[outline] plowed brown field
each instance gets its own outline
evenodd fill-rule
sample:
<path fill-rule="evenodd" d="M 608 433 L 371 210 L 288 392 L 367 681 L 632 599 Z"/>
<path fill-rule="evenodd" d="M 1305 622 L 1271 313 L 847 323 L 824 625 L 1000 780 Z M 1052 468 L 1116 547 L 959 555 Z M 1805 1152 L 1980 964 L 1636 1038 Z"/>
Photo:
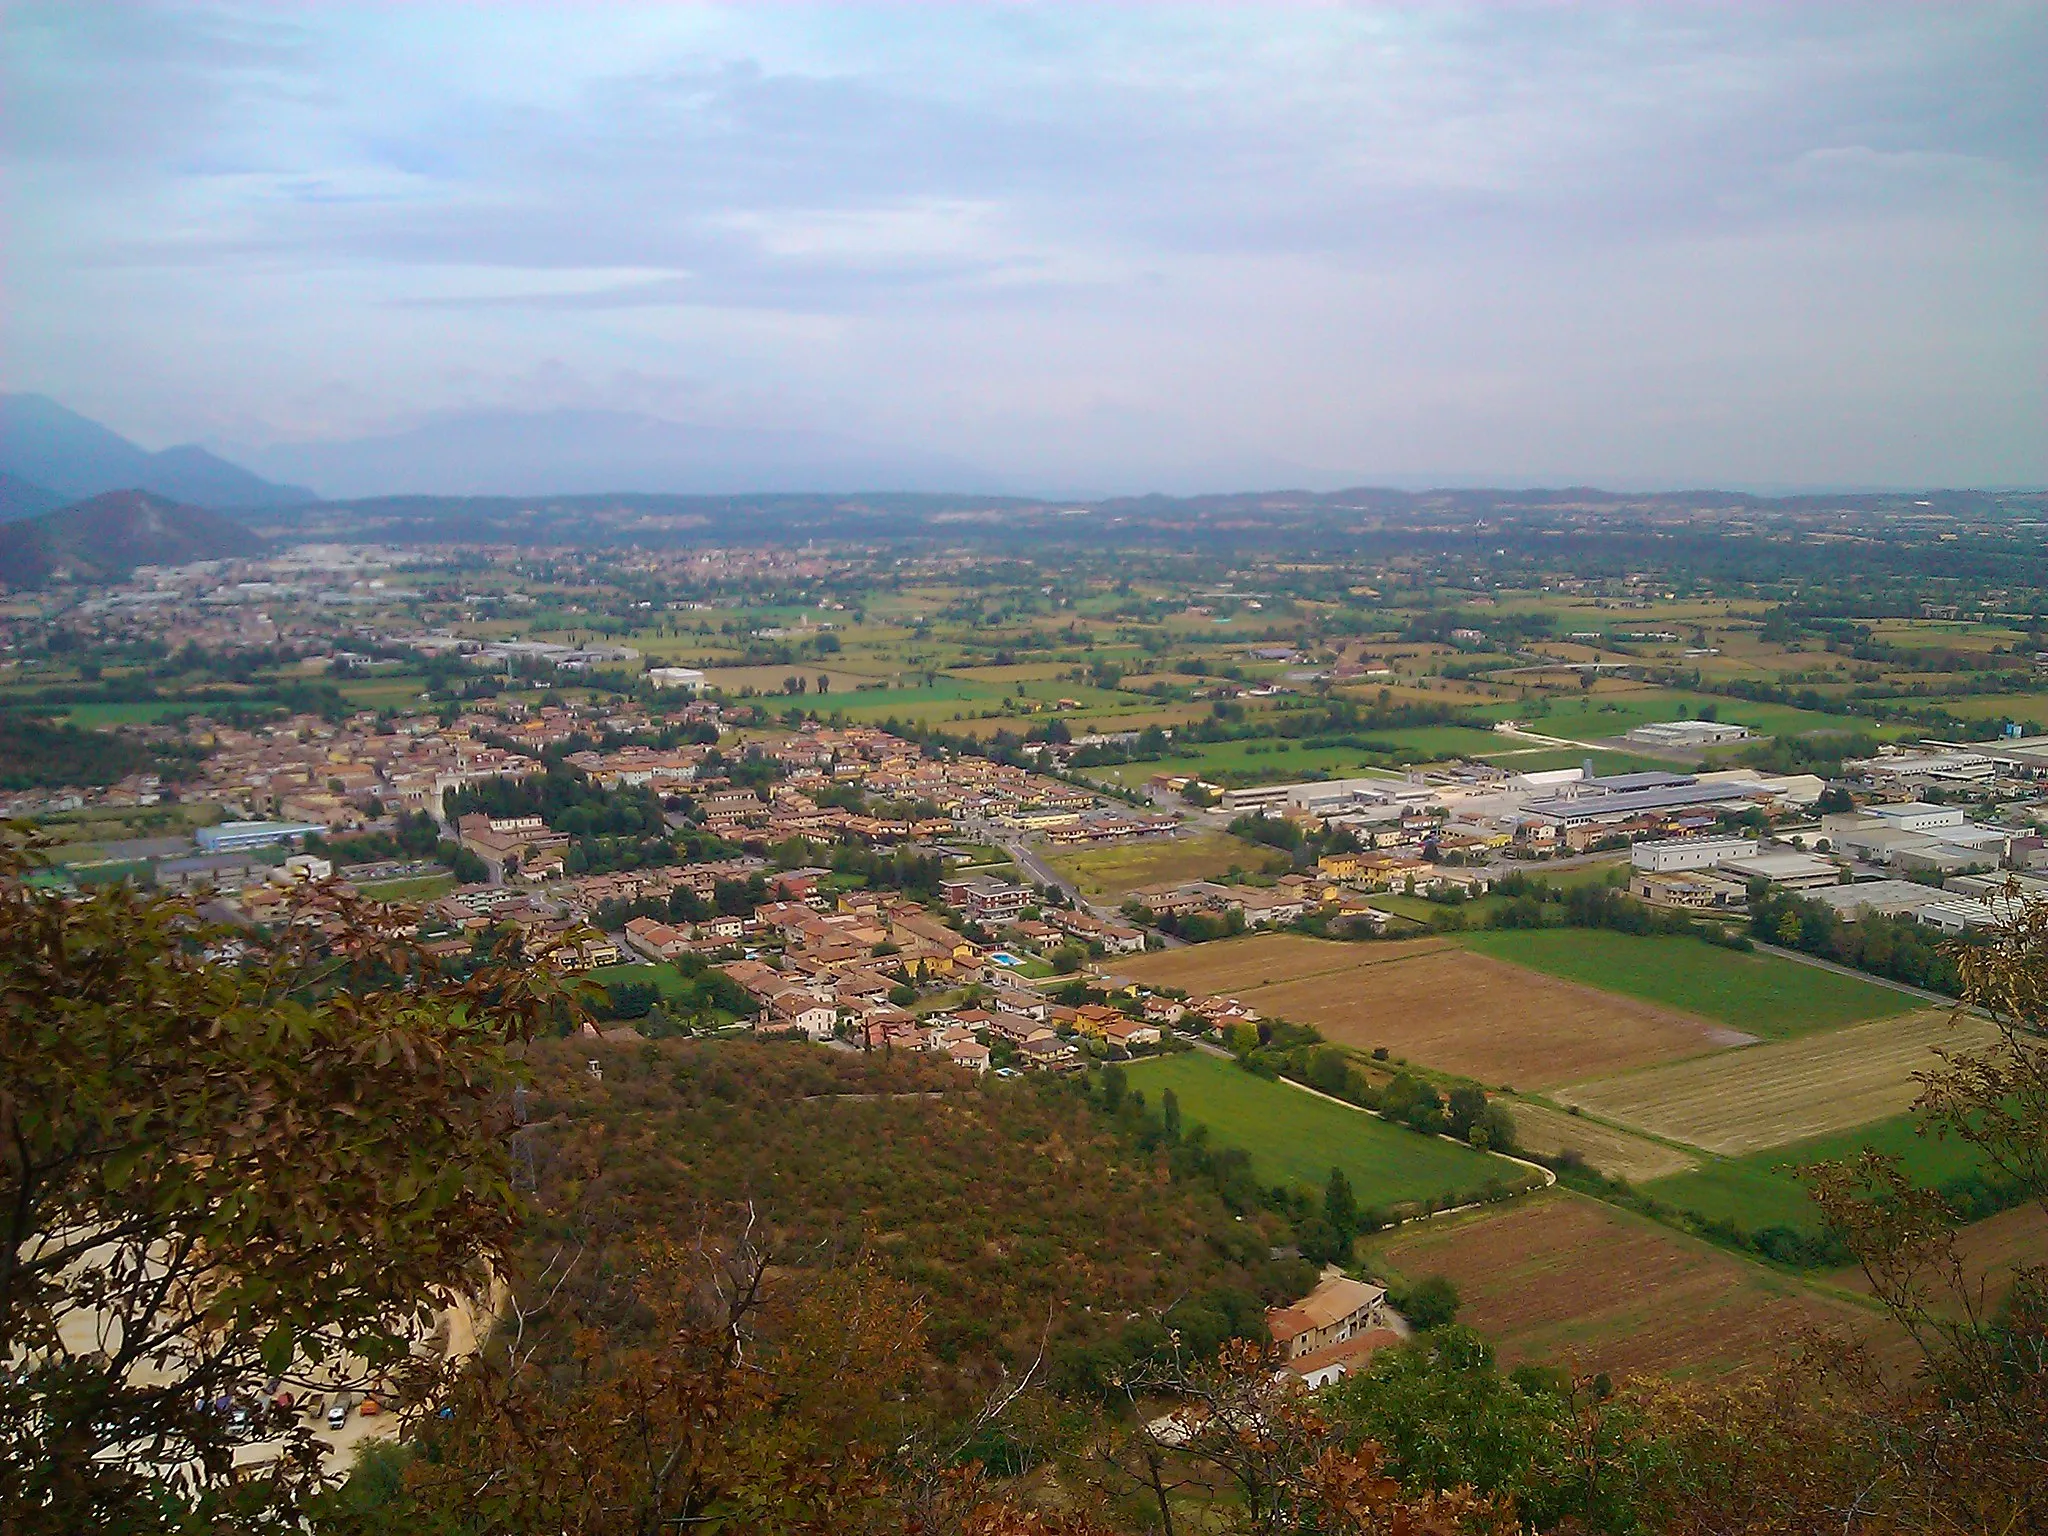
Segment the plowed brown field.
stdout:
<path fill-rule="evenodd" d="M 1374 1260 L 1409 1282 L 1438 1273 L 1451 1279 L 1463 1300 L 1458 1319 L 1490 1338 L 1507 1364 L 1535 1360 L 1624 1375 L 1648 1372 L 1720 1373 L 1765 1363 L 1811 1328 L 1837 1328 L 1872 1340 L 1889 1356 L 1902 1344 L 1882 1318 L 1647 1221 L 1563 1190 L 1464 1216 L 1419 1224 L 1376 1246 Z"/>
<path fill-rule="evenodd" d="M 1956 1247 L 1969 1286 L 1984 1286 L 1984 1297 L 1995 1304 L 2011 1288 L 2012 1270 L 2019 1265 L 2037 1266 L 2048 1263 L 2048 1213 L 2038 1204 L 2031 1203 L 1967 1225 L 1958 1233 Z M 1860 1268 L 1833 1272 L 1829 1278 L 1847 1288 L 1861 1292 L 1871 1289 Z"/>
<path fill-rule="evenodd" d="M 1697 1156 L 1592 1120 L 1523 1101 L 1507 1102 L 1515 1124 L 1518 1149 L 1548 1156 L 1567 1150 L 1575 1151 L 1594 1169 L 1609 1176 L 1639 1182 L 1683 1172 L 1698 1166 Z"/>
<path fill-rule="evenodd" d="M 1714 1051 L 1748 1038 L 1704 1020 L 1497 961 L 1435 938 L 1401 943 L 1342 944 L 1289 935 L 1271 935 L 1191 947 L 1110 962 L 1108 972 L 1118 978 L 1239 998 L 1265 1015 L 1313 1025 L 1331 1042 L 1368 1051 L 1385 1046 L 1391 1055 L 1498 1087 L 1537 1088 Z"/>
<path fill-rule="evenodd" d="M 1103 968 L 1114 977 L 1153 986 L 1172 987 L 1196 994 L 1236 995 L 1258 1007 L 1248 991 L 1280 982 L 1376 966 L 1454 947 L 1447 940 L 1436 938 L 1390 943 L 1341 943 L 1291 934 L 1265 934 L 1107 960 Z"/>
<path fill-rule="evenodd" d="M 1394 1055 L 1493 1085 L 1536 1088 L 1716 1050 L 1742 1037 L 1706 1021 L 1543 975 L 1457 948 L 1448 948 L 1351 973 L 1332 973 L 1261 988 L 1253 1004 L 1264 1012 L 1313 1025 L 1335 1043 L 1367 1049 L 1385 1046 Z"/>

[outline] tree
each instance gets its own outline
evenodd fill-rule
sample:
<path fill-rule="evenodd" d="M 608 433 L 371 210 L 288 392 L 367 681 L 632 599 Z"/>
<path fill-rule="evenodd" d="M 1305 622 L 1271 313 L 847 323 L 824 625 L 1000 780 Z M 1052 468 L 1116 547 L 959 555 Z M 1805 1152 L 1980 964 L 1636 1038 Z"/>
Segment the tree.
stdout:
<path fill-rule="evenodd" d="M 1487 1099 L 1483 1090 L 1472 1086 L 1461 1086 L 1453 1089 L 1449 1095 L 1446 1113 L 1448 1133 L 1462 1140 L 1469 1139 L 1471 1131 L 1480 1124 L 1487 1108 Z"/>
<path fill-rule="evenodd" d="M 292 922 L 271 939 L 203 922 L 192 904 L 110 885 L 68 902 L 22 883 L 35 860 L 18 837 L 0 841 L 0 1357 L 22 1364 L 0 1381 L 0 1506 L 13 1530 L 83 1531 L 147 1503 L 209 1519 L 230 1503 L 290 1507 L 318 1466 L 302 1434 L 267 1484 L 231 1491 L 227 1418 L 200 1405 L 273 1375 L 296 1385 L 366 1379 L 402 1360 L 450 1295 L 479 1295 L 511 1249 L 519 1220 L 507 1146 L 515 1047 L 576 1002 L 547 967 L 519 967 L 507 950 L 459 983 L 397 933 L 404 914 L 341 902 L 324 929 Z"/>
<path fill-rule="evenodd" d="M 1499 1151 L 1510 1151 L 1516 1146 L 1517 1134 L 1513 1115 L 1506 1106 L 1497 1102 L 1489 1102 L 1479 1121 L 1468 1133 L 1468 1140 L 1477 1147 Z"/>
<path fill-rule="evenodd" d="M 1324 1196 L 1324 1217 L 1338 1238 L 1340 1246 L 1347 1248 L 1359 1230 L 1359 1212 L 1351 1185 L 1340 1167 L 1332 1167 Z"/>
<path fill-rule="evenodd" d="M 1177 1096 L 1173 1089 L 1168 1088 L 1163 1091 L 1161 1103 L 1162 1124 L 1168 1138 L 1178 1142 L 1182 1133 L 1182 1114 Z"/>
<path fill-rule="evenodd" d="M 1276 1369 L 1270 1350 L 1242 1339 L 1227 1341 L 1213 1359 L 1195 1359 L 1175 1349 L 1167 1359 L 1119 1372 L 1117 1384 L 1132 1405 L 1172 1400 L 1173 1411 L 1150 1419 L 1139 1411 L 1134 1434 L 1150 1441 L 1155 1457 L 1127 1444 L 1112 1452 L 1125 1487 L 1133 1483 L 1154 1498 L 1164 1530 L 1172 1531 L 1170 1467 L 1191 1466 L 1201 1484 L 1228 1487 L 1236 1508 L 1205 1497 L 1201 1529 L 1251 1533 L 1328 1533 L 1332 1536 L 1425 1536 L 1430 1533 L 1508 1536 L 1518 1529 L 1505 1502 L 1475 1495 L 1467 1488 L 1410 1492 L 1388 1474 L 1378 1445 L 1357 1442 Z"/>
<path fill-rule="evenodd" d="M 1379 1445 L 1388 1472 L 1412 1488 L 1468 1488 L 1508 1502 L 1530 1530 L 1644 1530 L 1640 1485 L 1622 1442 L 1633 1420 L 1608 1408 L 1600 1383 L 1560 1370 L 1525 1367 L 1509 1374 L 1499 1371 L 1490 1348 L 1474 1331 L 1456 1325 L 1436 1329 L 1413 1348 L 1383 1350 L 1323 1396 L 1325 1409 L 1353 1436 Z"/>
<path fill-rule="evenodd" d="M 1913 1185 L 1897 1157 L 1866 1151 L 1856 1159 L 1822 1166 L 1812 1187 L 1829 1229 L 1851 1251 L 1879 1301 L 1919 1348 L 1923 1367 L 1917 1379 L 1901 1387 L 1854 1351 L 1840 1371 L 1869 1416 L 1886 1426 L 1872 1448 L 1886 1482 L 1922 1514 L 1913 1529 L 2038 1529 L 2048 1526 L 2048 1262 L 2015 1263 L 2001 1301 L 1986 1274 L 1968 1265 L 1957 1243 L 1959 1213 L 1943 1192 Z M 2001 905 L 2005 917 L 1989 944 L 1952 946 L 1964 1003 L 1982 1011 L 1995 1026 L 1996 1036 L 1981 1049 L 1940 1052 L 1941 1067 L 1919 1075 L 1924 1088 L 1913 1109 L 1923 1131 L 1970 1146 L 1997 1176 L 2048 1213 L 2048 905 L 2024 902 L 2010 889 Z"/>
<path fill-rule="evenodd" d="M 1454 1321 L 1460 1304 L 1458 1292 L 1450 1280 L 1442 1276 L 1430 1276 L 1413 1286 L 1397 1293 L 1391 1298 L 1397 1310 L 1421 1331 L 1447 1326 Z"/>

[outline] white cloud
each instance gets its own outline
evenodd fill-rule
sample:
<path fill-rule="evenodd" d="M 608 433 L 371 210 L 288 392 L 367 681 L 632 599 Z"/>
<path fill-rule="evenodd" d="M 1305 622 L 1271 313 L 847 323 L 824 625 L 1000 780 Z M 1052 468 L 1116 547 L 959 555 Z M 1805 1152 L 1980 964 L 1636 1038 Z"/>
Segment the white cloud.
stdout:
<path fill-rule="evenodd" d="M 2048 479 L 2042 434 L 2044 130 L 2037 89 L 2048 62 L 2048 14 L 2029 4 L 1934 7 L 1231 8 L 271 7 L 264 5 L 10 8 L 4 175 L 7 384 L 46 390 L 147 438 L 343 434 L 481 400 L 617 406 L 625 378 L 715 381 L 675 406 L 886 435 L 1069 484 L 1083 474 L 1134 484 L 1228 454 L 1349 474 L 1459 472 L 1758 481 L 1928 479 Z"/>

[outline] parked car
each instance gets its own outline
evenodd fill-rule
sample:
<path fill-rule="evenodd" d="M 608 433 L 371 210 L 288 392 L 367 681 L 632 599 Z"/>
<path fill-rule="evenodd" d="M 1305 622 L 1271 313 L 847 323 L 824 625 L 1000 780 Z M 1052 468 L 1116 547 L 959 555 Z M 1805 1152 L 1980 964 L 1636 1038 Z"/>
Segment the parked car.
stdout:
<path fill-rule="evenodd" d="M 377 1398 L 373 1396 L 366 1396 L 357 1410 L 359 1417 L 367 1418 L 376 1416 L 382 1412 L 381 1405 Z"/>
<path fill-rule="evenodd" d="M 326 1427 L 330 1430 L 340 1430 L 345 1424 L 351 1407 L 345 1394 L 334 1399 L 327 1410 Z"/>

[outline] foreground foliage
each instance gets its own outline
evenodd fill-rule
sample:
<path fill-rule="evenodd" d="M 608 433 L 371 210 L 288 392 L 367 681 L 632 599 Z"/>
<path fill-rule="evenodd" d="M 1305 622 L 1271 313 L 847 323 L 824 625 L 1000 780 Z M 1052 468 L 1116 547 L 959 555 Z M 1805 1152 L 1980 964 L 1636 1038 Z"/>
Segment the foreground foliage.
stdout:
<path fill-rule="evenodd" d="M 0 848 L 0 1352 L 0 1527 L 11 1531 L 128 1528 L 151 1506 L 282 1512 L 311 1480 L 314 1463 L 302 1439 L 260 1488 L 233 1488 L 231 1425 L 210 1404 L 271 1377 L 302 1385 L 311 1373 L 368 1376 L 403 1358 L 450 1297 L 480 1294 L 516 1244 L 521 1218 L 507 1151 L 512 1049 L 568 1003 L 544 969 L 488 963 L 460 984 L 442 979 L 379 908 L 349 908 L 331 939 L 295 924 L 274 942 L 200 921 L 192 906 L 114 885 L 69 902 L 25 886 L 28 852 L 11 840 Z"/>

